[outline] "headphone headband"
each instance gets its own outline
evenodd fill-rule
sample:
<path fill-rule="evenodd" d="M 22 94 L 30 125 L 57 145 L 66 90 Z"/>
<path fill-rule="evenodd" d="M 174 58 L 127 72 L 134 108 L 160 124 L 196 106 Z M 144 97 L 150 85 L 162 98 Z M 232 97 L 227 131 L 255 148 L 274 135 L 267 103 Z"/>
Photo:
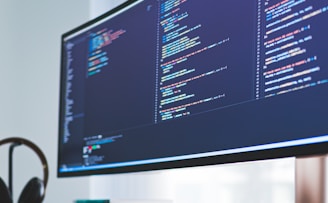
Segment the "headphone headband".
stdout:
<path fill-rule="evenodd" d="M 16 143 L 28 146 L 30 148 L 37 154 L 42 164 L 43 170 L 43 179 L 44 187 L 46 188 L 48 180 L 49 175 L 49 171 L 47 161 L 45 156 L 39 147 L 32 142 L 26 139 L 18 137 L 11 137 L 13 138 L 8 138 L 1 140 L 0 141 L 0 146 L 4 144 L 12 143 Z"/>

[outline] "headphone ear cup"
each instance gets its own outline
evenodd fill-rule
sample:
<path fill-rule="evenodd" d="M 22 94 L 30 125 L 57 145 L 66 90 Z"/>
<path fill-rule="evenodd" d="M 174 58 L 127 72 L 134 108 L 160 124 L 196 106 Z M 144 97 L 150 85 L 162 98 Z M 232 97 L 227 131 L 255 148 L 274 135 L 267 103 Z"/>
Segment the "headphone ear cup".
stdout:
<path fill-rule="evenodd" d="M 6 203 L 12 203 L 11 195 L 10 194 L 9 190 L 3 180 L 0 177 L 0 196 L 1 202 Z"/>
<path fill-rule="evenodd" d="M 43 199 L 44 193 L 44 185 L 43 181 L 38 178 L 34 177 L 27 183 L 22 192 L 19 198 L 18 203 L 41 203 Z"/>

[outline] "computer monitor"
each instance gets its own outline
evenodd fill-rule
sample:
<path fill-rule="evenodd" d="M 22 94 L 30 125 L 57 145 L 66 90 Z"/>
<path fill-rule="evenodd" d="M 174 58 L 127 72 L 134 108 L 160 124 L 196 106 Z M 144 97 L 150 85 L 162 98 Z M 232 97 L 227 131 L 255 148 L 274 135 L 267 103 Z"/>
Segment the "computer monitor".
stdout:
<path fill-rule="evenodd" d="M 129 0 L 118 7 L 99 17 L 62 34 L 61 61 L 58 172 L 58 177 L 143 171 L 181 167 L 186 167 L 326 153 L 328 148 L 328 64 L 327 49 L 328 45 L 326 23 L 328 19 L 328 2 L 311 0 L 251 0 L 201 0 Z"/>

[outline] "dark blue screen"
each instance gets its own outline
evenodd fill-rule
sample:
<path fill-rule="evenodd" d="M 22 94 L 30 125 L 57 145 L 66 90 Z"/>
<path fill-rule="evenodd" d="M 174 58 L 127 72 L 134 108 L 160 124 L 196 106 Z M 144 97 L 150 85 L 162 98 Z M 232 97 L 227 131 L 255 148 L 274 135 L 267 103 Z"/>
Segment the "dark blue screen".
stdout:
<path fill-rule="evenodd" d="M 143 170 L 186 166 L 187 160 L 203 160 L 198 158 L 215 157 L 218 163 L 257 159 L 247 156 L 247 152 L 253 152 L 285 148 L 294 149 L 280 156 L 315 153 L 312 149 L 299 153 L 304 149 L 294 147 L 328 143 L 327 117 L 328 111 L 328 58 L 326 54 L 328 30 L 325 26 L 328 19 L 328 3 L 324 1 L 286 0 L 140 0 L 126 1 L 126 3 L 104 15 L 64 34 L 62 38 L 62 63 L 59 144 L 59 176 Z M 246 153 L 245 157 L 228 160 L 220 160 L 223 156 Z"/>

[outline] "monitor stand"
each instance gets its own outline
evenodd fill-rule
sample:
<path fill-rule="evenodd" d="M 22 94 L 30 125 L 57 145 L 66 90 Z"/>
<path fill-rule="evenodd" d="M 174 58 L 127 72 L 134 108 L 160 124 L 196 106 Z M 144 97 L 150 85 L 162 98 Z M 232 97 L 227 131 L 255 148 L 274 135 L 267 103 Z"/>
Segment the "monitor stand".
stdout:
<path fill-rule="evenodd" d="M 327 185 L 326 177 L 328 172 L 327 161 L 328 155 L 318 155 L 320 156 L 308 157 L 297 157 L 295 167 L 295 199 L 296 203 L 326 203 L 326 183 Z"/>

